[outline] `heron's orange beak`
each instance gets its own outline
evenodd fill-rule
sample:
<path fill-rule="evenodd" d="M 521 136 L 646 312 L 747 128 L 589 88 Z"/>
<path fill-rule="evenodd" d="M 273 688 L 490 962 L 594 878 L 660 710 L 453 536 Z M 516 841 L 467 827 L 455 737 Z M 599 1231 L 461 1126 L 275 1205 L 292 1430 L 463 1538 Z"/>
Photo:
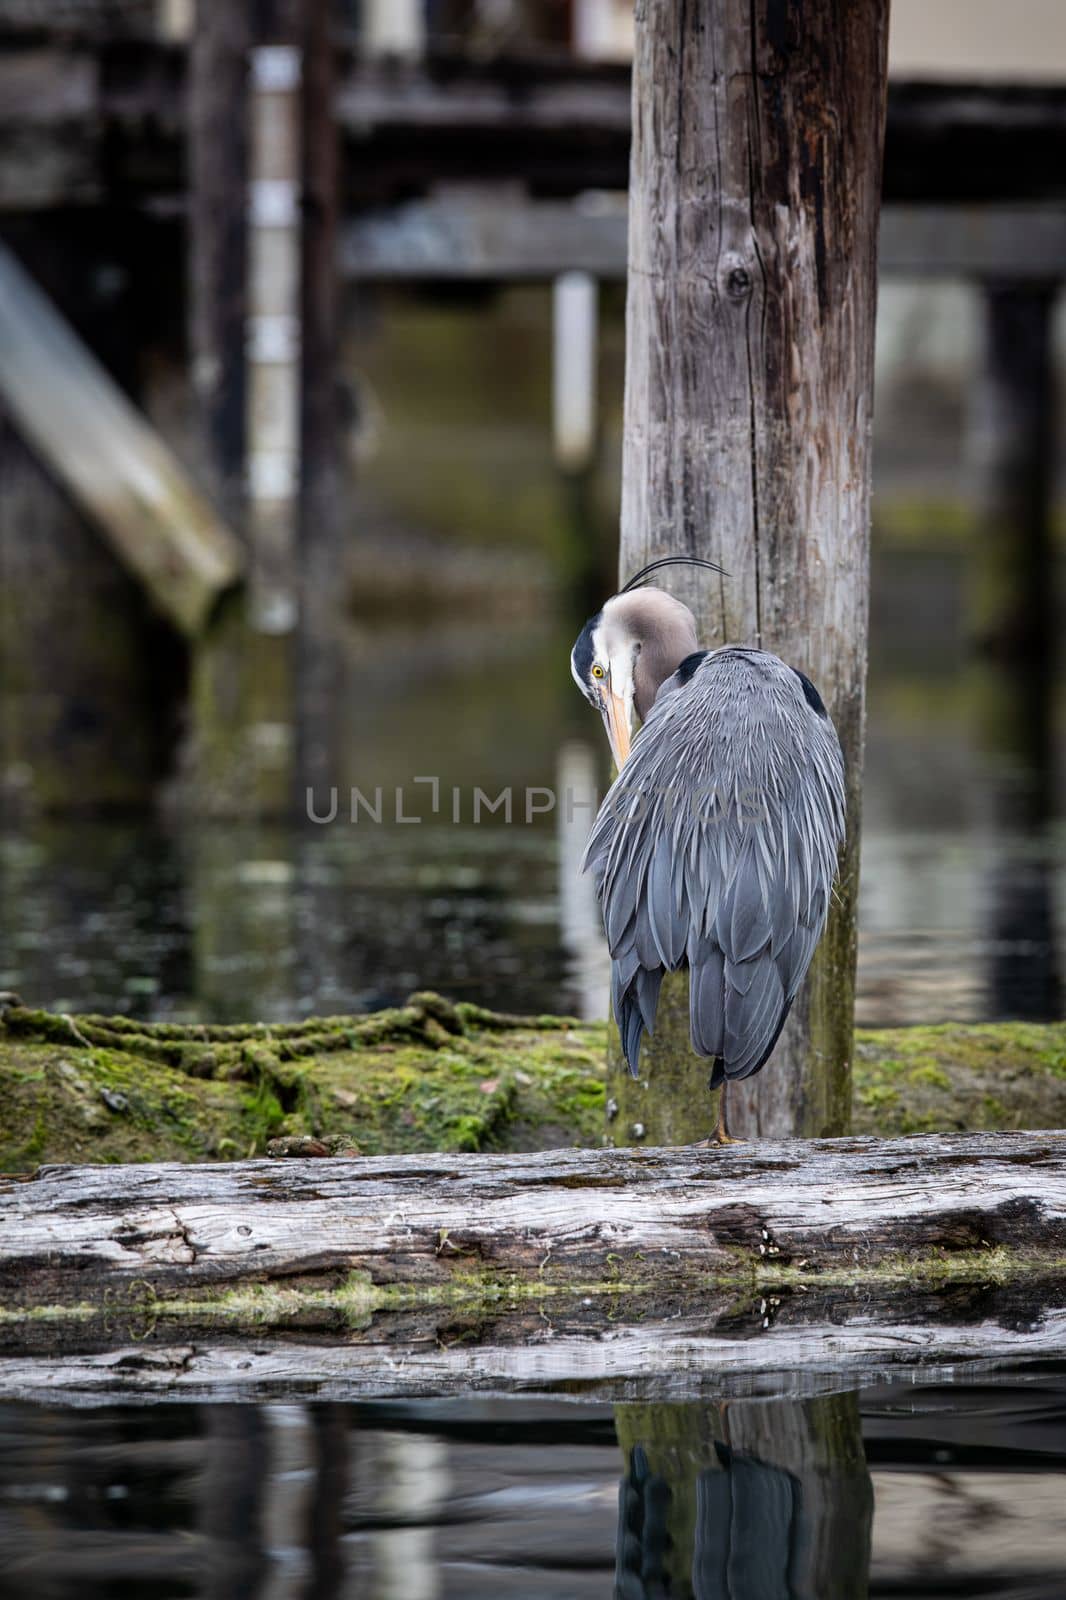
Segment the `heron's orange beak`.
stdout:
<path fill-rule="evenodd" d="M 624 699 L 613 691 L 608 685 L 602 708 L 605 725 L 617 769 L 620 772 L 629 755 L 631 739 L 628 715 Z"/>

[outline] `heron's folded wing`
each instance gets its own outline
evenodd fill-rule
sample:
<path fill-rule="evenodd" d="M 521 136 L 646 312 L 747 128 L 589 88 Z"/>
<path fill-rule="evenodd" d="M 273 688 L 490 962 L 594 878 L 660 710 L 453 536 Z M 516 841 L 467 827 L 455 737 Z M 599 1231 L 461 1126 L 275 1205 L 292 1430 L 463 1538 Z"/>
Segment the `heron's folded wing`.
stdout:
<path fill-rule="evenodd" d="M 690 1009 L 693 1047 L 716 1060 L 715 1077 L 744 1077 L 759 1069 L 772 1049 L 824 926 L 844 820 L 843 762 L 831 722 L 811 708 L 795 674 L 772 656 L 741 651 L 710 655 L 684 686 L 664 687 L 594 825 L 584 858 L 595 879 L 615 970 L 614 1006 L 628 1060 L 634 1070 L 642 1033 L 651 1030 L 662 975 L 687 963 L 691 970 Z"/>

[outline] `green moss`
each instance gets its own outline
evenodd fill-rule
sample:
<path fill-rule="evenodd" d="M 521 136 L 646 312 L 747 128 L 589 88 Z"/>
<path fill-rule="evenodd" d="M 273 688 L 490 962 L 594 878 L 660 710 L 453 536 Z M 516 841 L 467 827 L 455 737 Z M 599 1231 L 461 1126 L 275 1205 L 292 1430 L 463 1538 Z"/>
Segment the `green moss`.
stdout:
<path fill-rule="evenodd" d="M 907 1074 L 909 1082 L 916 1084 L 928 1084 L 940 1089 L 951 1090 L 951 1081 L 947 1074 L 942 1068 L 932 1065 L 927 1065 L 912 1068 Z"/>
<path fill-rule="evenodd" d="M 1066 1122 L 1066 1024 L 1010 1023 L 977 1025 L 942 1024 L 857 1032 L 854 1067 L 855 1103 L 853 1126 L 856 1132 L 888 1135 L 943 1130 L 985 1130 L 1065 1126 Z"/>
<path fill-rule="evenodd" d="M 285 1121 L 285 1113 L 277 1096 L 265 1080 L 261 1080 L 254 1092 L 243 1096 L 242 1130 L 246 1140 L 246 1153 L 249 1157 L 263 1154 L 270 1139 L 280 1132 Z"/>
<path fill-rule="evenodd" d="M 21 1009 L 7 1011 L 0 1039 L 0 1080 L 7 1114 L 0 1129 L 0 1167 L 23 1171 L 45 1160 L 108 1161 L 231 1159 L 262 1153 L 275 1135 L 335 1138 L 366 1153 L 532 1148 L 540 1144 L 599 1143 L 602 1131 L 604 1028 L 559 1018 L 535 1019 L 509 1017 L 419 994 L 408 1005 L 363 1017 L 326 1018 L 279 1026 L 150 1026 L 124 1018 L 64 1017 Z"/>
<path fill-rule="evenodd" d="M 868 1087 L 858 1089 L 858 1097 L 861 1104 L 866 1107 L 877 1110 L 889 1106 L 898 1105 L 900 1098 L 899 1090 L 888 1085 L 878 1084 L 873 1084 Z"/>
<path fill-rule="evenodd" d="M 603 1143 L 607 1125 L 606 1025 L 559 1018 L 514 1018 L 419 995 L 406 1006 L 364 1017 L 328 1018 L 281 1026 L 153 1027 L 132 1021 L 8 1011 L 0 1035 L 0 1169 L 25 1171 L 42 1162 L 235 1159 L 262 1152 L 277 1134 L 336 1140 L 367 1153 L 533 1149 Z M 1066 1126 L 1066 1025 L 1007 1024 L 968 1027 L 949 1025 L 858 1032 L 854 1052 L 854 1131 L 888 1135 L 945 1129 Z M 703 1067 L 698 1103 L 688 1108 L 701 1136 L 713 1126 L 714 1108 Z M 648 1074 L 634 1088 L 642 1105 L 653 1104 L 663 1081 Z"/>

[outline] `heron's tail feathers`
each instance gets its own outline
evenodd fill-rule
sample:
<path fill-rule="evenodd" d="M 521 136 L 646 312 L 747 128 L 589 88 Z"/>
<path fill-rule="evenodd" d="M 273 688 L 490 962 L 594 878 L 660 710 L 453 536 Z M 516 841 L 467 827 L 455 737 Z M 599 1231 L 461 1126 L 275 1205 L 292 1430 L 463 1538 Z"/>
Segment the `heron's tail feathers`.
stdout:
<path fill-rule="evenodd" d="M 630 1073 L 635 1079 L 639 1074 L 639 1062 L 641 1045 L 644 1033 L 653 1033 L 663 972 L 662 968 L 649 969 L 638 966 L 626 983 L 621 967 L 617 963 L 612 970 L 612 999 L 615 1018 L 619 1028 L 623 1051 Z"/>
<path fill-rule="evenodd" d="M 728 1061 L 719 1055 L 713 1061 L 709 1087 L 712 1091 L 727 1081 L 737 1081 L 754 1075 L 764 1066 L 775 1048 L 792 1007 L 793 1002 L 790 998 L 784 1005 L 770 1036 L 764 1040 L 756 1051 L 750 1052 L 737 1063 Z"/>
<path fill-rule="evenodd" d="M 734 1004 L 757 995 L 752 982 L 746 996 L 723 983 L 723 957 L 716 949 L 690 967 L 689 993 L 691 1042 L 694 1052 L 711 1060 L 710 1089 L 718 1088 L 725 1080 L 748 1078 L 760 1070 L 773 1052 L 792 1005 L 792 998 L 782 1000 L 778 992 L 766 996 L 755 1029 L 737 1030 L 730 1013 Z M 629 1072 L 638 1078 L 640 1055 L 644 1034 L 653 1034 L 664 968 L 648 968 L 616 960 L 612 967 L 612 1006 Z"/>

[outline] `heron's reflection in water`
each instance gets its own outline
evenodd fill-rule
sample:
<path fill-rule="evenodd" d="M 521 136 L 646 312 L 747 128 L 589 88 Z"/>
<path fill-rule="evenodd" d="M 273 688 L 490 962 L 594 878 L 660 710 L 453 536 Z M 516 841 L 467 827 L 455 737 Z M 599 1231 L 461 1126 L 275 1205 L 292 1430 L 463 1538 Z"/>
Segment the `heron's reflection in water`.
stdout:
<path fill-rule="evenodd" d="M 805 1400 L 617 1407 L 616 1424 L 627 1472 L 620 1485 L 615 1600 L 858 1600 L 867 1594 L 873 1498 L 864 1455 L 857 1397 L 847 1395 Z"/>

